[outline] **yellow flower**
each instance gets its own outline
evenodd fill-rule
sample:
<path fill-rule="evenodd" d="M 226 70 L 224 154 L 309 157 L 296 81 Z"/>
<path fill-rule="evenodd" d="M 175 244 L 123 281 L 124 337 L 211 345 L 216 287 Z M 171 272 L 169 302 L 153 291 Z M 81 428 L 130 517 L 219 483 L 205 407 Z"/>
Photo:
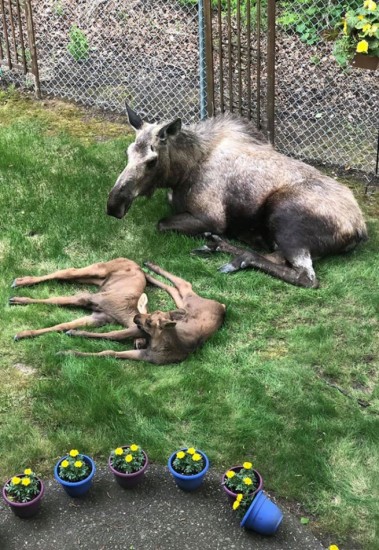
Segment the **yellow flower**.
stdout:
<path fill-rule="evenodd" d="M 372 0 L 365 0 L 364 4 L 364 8 L 365 8 L 371 11 L 375 11 L 377 6 L 376 2 Z"/>
<path fill-rule="evenodd" d="M 356 52 L 361 53 L 367 53 L 368 51 L 368 42 L 365 40 L 360 40 L 362 41 L 358 42 L 356 49 Z"/>
<path fill-rule="evenodd" d="M 226 477 L 229 479 L 233 478 L 236 474 L 235 473 L 233 470 L 231 470 L 226 473 Z"/>
<path fill-rule="evenodd" d="M 117 447 L 119 448 L 116 448 L 114 452 L 116 456 L 117 455 L 122 455 L 123 453 L 123 449 L 121 447 Z"/>
<path fill-rule="evenodd" d="M 69 462 L 67 460 L 63 460 L 61 463 L 61 467 L 65 468 L 69 466 Z"/>
<path fill-rule="evenodd" d="M 243 493 L 239 493 L 238 495 L 237 493 L 236 500 L 239 502 L 241 502 L 243 498 Z"/>
<path fill-rule="evenodd" d="M 126 454 L 125 460 L 128 464 L 129 463 L 133 460 L 133 456 L 130 454 L 128 454 L 127 456 Z"/>
<path fill-rule="evenodd" d="M 198 462 L 196 461 L 200 461 L 202 458 L 202 457 L 199 453 L 194 453 L 192 456 L 192 460 Z"/>
<path fill-rule="evenodd" d="M 181 451 L 179 451 L 176 455 L 177 458 L 180 459 L 184 458 L 185 456 L 185 452 Z"/>
<path fill-rule="evenodd" d="M 130 445 L 130 450 L 133 451 L 137 451 L 139 448 L 139 446 L 135 444 L 131 444 L 133 445 Z"/>
<path fill-rule="evenodd" d="M 73 450 L 70 450 L 69 455 L 74 458 L 79 454 L 79 451 L 75 449 L 71 449 Z"/>
<path fill-rule="evenodd" d="M 17 476 L 13 476 L 15 477 L 12 477 L 11 481 L 13 485 L 17 485 L 21 483 L 21 478 Z"/>
<path fill-rule="evenodd" d="M 79 460 L 77 461 L 75 461 L 74 466 L 77 468 L 81 468 L 83 464 L 83 462 Z"/>
<path fill-rule="evenodd" d="M 30 485 L 31 482 L 30 477 L 26 477 L 22 478 L 21 482 L 23 486 L 27 486 Z"/>
<path fill-rule="evenodd" d="M 372 24 L 369 23 L 365 24 L 362 28 L 362 32 L 365 33 L 369 32 L 371 29 L 371 25 Z"/>
<path fill-rule="evenodd" d="M 347 27 L 347 22 L 346 18 L 343 18 L 343 32 L 346 36 L 348 33 L 347 34 L 348 25 Z"/>
<path fill-rule="evenodd" d="M 244 462 L 243 464 L 243 468 L 246 469 L 251 469 L 252 467 L 252 463 L 250 462 Z"/>
<path fill-rule="evenodd" d="M 362 15 L 358 15 L 357 19 L 358 17 L 358 20 L 363 20 L 364 18 L 364 16 Z"/>
<path fill-rule="evenodd" d="M 235 500 L 233 504 L 233 510 L 239 509 L 237 508 L 240 506 L 240 502 L 237 500 Z"/>
<path fill-rule="evenodd" d="M 30 468 L 28 468 L 24 470 L 24 474 L 30 476 L 28 475 L 32 475 L 33 472 L 32 471 Z"/>
<path fill-rule="evenodd" d="M 195 454 L 196 450 L 195 449 L 191 447 L 192 448 L 188 448 L 187 453 L 191 455 Z"/>
<path fill-rule="evenodd" d="M 249 477 L 245 477 L 243 480 L 243 482 L 247 485 L 252 485 L 252 483 L 253 483 L 251 478 Z"/>
<path fill-rule="evenodd" d="M 339 550 L 338 546 L 333 544 L 334 545 L 330 545 L 329 550 Z"/>

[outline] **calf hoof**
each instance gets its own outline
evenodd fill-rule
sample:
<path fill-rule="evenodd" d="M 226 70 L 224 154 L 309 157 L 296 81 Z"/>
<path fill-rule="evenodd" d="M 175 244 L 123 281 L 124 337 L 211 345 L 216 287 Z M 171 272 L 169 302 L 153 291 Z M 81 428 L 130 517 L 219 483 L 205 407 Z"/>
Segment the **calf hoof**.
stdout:
<path fill-rule="evenodd" d="M 17 279 L 14 279 L 11 285 L 11 288 L 16 288 L 18 286 L 17 281 Z"/>
<path fill-rule="evenodd" d="M 16 334 L 13 339 L 15 342 L 19 341 L 21 339 L 19 335 Z"/>
<path fill-rule="evenodd" d="M 66 333 L 65 334 L 69 336 L 73 336 L 75 332 L 74 330 L 68 330 L 64 332 Z"/>

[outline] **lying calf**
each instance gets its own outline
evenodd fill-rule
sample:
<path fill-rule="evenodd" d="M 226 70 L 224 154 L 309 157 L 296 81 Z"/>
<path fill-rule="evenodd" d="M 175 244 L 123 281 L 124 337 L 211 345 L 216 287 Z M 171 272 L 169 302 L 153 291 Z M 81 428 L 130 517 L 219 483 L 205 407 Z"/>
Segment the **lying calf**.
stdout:
<path fill-rule="evenodd" d="M 79 327 L 88 326 L 98 327 L 111 323 L 116 323 L 128 327 L 132 326 L 134 317 L 138 312 L 146 313 L 147 297 L 144 293 L 146 282 L 145 274 L 135 262 L 124 258 L 119 258 L 107 262 L 94 264 L 80 269 L 72 268 L 57 271 L 47 275 L 39 277 L 28 276 L 15 279 L 13 287 L 27 286 L 53 280 L 67 281 L 86 284 L 93 284 L 99 286 L 99 291 L 95 293 L 87 292 L 80 293 L 72 296 L 56 297 L 45 299 L 36 299 L 25 297 L 12 297 L 9 302 L 13 305 L 21 305 L 38 303 L 77 307 L 92 310 L 92 314 L 75 320 L 50 327 L 36 330 L 27 330 L 19 333 L 15 336 L 15 340 L 32 337 L 51 332 L 65 331 Z"/>
<path fill-rule="evenodd" d="M 225 305 L 213 300 L 205 299 L 199 296 L 193 291 L 190 283 L 170 273 L 151 263 L 145 263 L 147 267 L 154 272 L 166 278 L 173 283 L 174 287 L 166 284 L 148 275 L 145 276 L 149 282 L 169 293 L 179 309 L 167 312 L 157 311 L 151 314 L 139 313 L 134 318 L 135 326 L 126 330 L 116 331 L 105 333 L 97 333 L 72 330 L 67 332 L 72 336 L 80 336 L 92 338 L 105 338 L 111 340 L 124 340 L 128 338 L 146 338 L 147 344 L 145 349 L 132 350 L 117 352 L 112 350 L 108 350 L 97 353 L 85 353 L 74 351 L 64 352 L 81 356 L 95 355 L 100 356 L 109 356 L 122 359 L 142 360 L 155 364 L 165 364 L 183 361 L 186 357 L 200 346 L 219 329 L 223 322 L 225 314 Z"/>

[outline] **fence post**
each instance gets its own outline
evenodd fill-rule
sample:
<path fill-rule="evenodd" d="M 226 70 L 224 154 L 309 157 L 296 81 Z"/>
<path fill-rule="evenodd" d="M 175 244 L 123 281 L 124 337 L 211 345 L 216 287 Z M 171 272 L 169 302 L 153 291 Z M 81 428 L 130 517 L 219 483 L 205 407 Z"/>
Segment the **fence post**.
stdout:
<path fill-rule="evenodd" d="M 205 47 L 205 38 L 204 15 L 204 0 L 199 0 L 198 5 L 198 17 L 199 39 L 199 66 L 200 88 L 200 115 L 201 121 L 207 117 L 207 93 L 206 70 Z"/>
<path fill-rule="evenodd" d="M 25 7 L 28 39 L 31 56 L 32 72 L 34 76 L 35 82 L 35 93 L 37 98 L 40 99 L 41 95 L 38 64 L 37 51 L 35 41 L 35 36 L 33 20 L 31 0 L 25 0 Z"/>
<path fill-rule="evenodd" d="M 211 0 L 203 0 L 204 4 L 205 39 L 205 47 L 206 69 L 207 95 L 207 112 L 209 117 L 213 117 L 215 113 L 214 100 L 214 78 L 213 55 L 213 47 L 212 24 L 212 17 Z"/>
<path fill-rule="evenodd" d="M 4 0 L 0 0 L 0 4 L 2 13 L 3 26 L 4 34 L 5 45 L 4 45 L 7 57 L 7 60 L 9 69 L 12 69 L 12 61 L 10 51 L 8 32 L 5 11 Z"/>
<path fill-rule="evenodd" d="M 267 58 L 267 131 L 269 140 L 274 146 L 275 140 L 275 35 L 276 13 L 276 4 L 275 0 L 268 0 L 267 14 L 268 20 Z"/>

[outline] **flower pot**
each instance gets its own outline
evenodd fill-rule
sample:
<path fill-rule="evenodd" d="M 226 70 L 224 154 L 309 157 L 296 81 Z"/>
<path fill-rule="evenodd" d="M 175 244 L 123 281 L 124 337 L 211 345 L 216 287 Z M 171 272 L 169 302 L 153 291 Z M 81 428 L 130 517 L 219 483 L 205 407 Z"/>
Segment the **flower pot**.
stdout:
<path fill-rule="evenodd" d="M 205 475 L 209 468 L 209 460 L 205 453 L 199 450 L 196 451 L 204 458 L 205 465 L 202 471 L 196 474 L 192 475 L 186 475 L 176 472 L 173 467 L 172 463 L 175 458 L 178 451 L 175 451 L 170 457 L 168 461 L 168 468 L 174 479 L 179 488 L 185 491 L 193 491 L 199 488 L 203 482 Z M 188 449 L 180 449 L 185 451 Z"/>
<path fill-rule="evenodd" d="M 6 492 L 5 487 L 12 480 L 8 480 L 3 488 L 2 493 L 4 501 L 9 505 L 13 513 L 17 516 L 21 518 L 27 518 L 32 517 L 37 514 L 40 507 L 41 502 L 44 492 L 44 485 L 42 480 L 38 479 L 40 487 L 40 491 L 31 501 L 21 503 L 13 501 L 9 499 Z M 16 477 L 23 477 L 23 474 L 21 474 Z"/>
<path fill-rule="evenodd" d="M 110 456 L 108 460 L 108 465 L 112 473 L 114 474 L 116 482 L 122 487 L 127 489 L 132 488 L 139 484 L 142 480 L 149 463 L 146 453 L 142 450 L 143 454 L 145 458 L 145 461 L 141 469 L 135 472 L 131 473 L 127 473 L 121 472 L 115 469 L 112 465 L 112 457 Z M 125 449 L 129 448 L 129 446 L 124 446 L 121 448 Z"/>
<path fill-rule="evenodd" d="M 283 518 L 283 514 L 276 504 L 269 499 L 261 490 L 256 495 L 254 499 L 243 518 L 240 525 L 245 528 L 253 530 L 263 535 L 271 535 L 275 534 Z"/>
<path fill-rule="evenodd" d="M 61 458 L 56 464 L 54 468 L 54 476 L 56 480 L 60 483 L 68 495 L 72 497 L 79 497 L 87 493 L 90 488 L 92 484 L 93 477 L 96 471 L 96 467 L 94 462 L 91 458 L 86 455 L 81 455 L 86 463 L 90 466 L 91 470 L 89 475 L 84 479 L 80 481 L 74 482 L 67 481 L 62 479 L 58 474 L 60 465 L 62 461 L 68 458 L 67 456 Z"/>
<path fill-rule="evenodd" d="M 351 63 L 352 66 L 356 68 L 360 68 L 372 70 L 376 70 L 379 66 L 379 57 L 369 55 L 360 53 L 356 53 Z"/>
<path fill-rule="evenodd" d="M 223 489 L 229 498 L 231 505 L 235 501 L 237 494 L 228 488 L 225 483 L 227 478 L 226 477 L 226 473 L 231 470 L 236 472 L 240 471 L 243 467 L 242 465 L 238 465 L 230 468 L 223 474 L 221 484 Z M 263 489 L 263 479 L 261 475 L 257 470 L 253 469 L 254 476 L 259 486 L 251 493 L 255 494 Z"/>

